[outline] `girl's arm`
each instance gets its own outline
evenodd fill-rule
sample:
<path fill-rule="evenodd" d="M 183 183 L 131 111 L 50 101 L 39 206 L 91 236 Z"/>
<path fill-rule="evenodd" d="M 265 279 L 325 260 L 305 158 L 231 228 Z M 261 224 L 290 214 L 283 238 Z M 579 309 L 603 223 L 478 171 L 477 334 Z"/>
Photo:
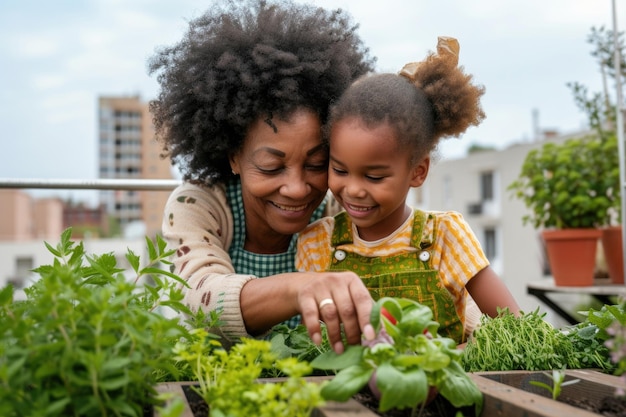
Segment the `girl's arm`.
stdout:
<path fill-rule="evenodd" d="M 516 301 L 504 283 L 491 267 L 487 266 L 470 279 L 466 286 L 468 291 L 482 312 L 492 317 L 496 317 L 498 308 L 503 309 L 507 306 L 511 313 L 517 316 L 521 313 Z"/>

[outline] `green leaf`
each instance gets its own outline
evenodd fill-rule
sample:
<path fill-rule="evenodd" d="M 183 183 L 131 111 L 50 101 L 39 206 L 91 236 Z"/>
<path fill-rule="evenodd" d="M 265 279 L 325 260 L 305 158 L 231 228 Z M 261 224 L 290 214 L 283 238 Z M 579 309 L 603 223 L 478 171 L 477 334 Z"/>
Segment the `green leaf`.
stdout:
<path fill-rule="evenodd" d="M 318 356 L 310 363 L 313 368 L 324 370 L 339 370 L 359 364 L 361 362 L 364 350 L 364 346 L 354 345 L 349 345 L 341 355 L 332 350 L 323 353 Z"/>
<path fill-rule="evenodd" d="M 477 412 L 476 415 L 480 415 L 480 411 L 483 403 L 483 395 L 480 390 L 474 382 L 464 371 L 461 366 L 454 362 L 451 367 L 442 370 L 443 374 L 439 379 L 440 383 L 436 386 L 439 393 L 447 399 L 450 403 L 456 407 L 460 407 L 469 406 L 475 403 Z"/>
<path fill-rule="evenodd" d="M 44 243 L 46 247 L 53 255 L 57 257 L 61 257 L 62 256 L 61 253 L 48 243 L 46 242 L 44 242 Z"/>
<path fill-rule="evenodd" d="M 157 259 L 157 253 L 154 244 L 151 239 L 147 236 L 145 238 L 147 250 L 148 252 L 149 258 L 151 262 Z"/>
<path fill-rule="evenodd" d="M 46 415 L 55 416 L 53 415 L 58 415 L 63 412 L 64 408 L 70 403 L 71 399 L 68 397 L 64 398 L 62 398 L 56 401 L 51 402 L 46 408 Z"/>
<path fill-rule="evenodd" d="M 102 381 L 99 384 L 101 388 L 108 390 L 113 390 L 122 388 L 130 383 L 130 379 L 127 374 L 116 378 L 113 378 Z"/>
<path fill-rule="evenodd" d="M 358 364 L 346 368 L 336 374 L 334 378 L 323 386 L 321 392 L 323 398 L 330 401 L 334 401 L 345 402 L 362 389 L 368 382 L 375 370 L 367 365 Z"/>
<path fill-rule="evenodd" d="M 22 371 L 25 363 L 26 363 L 26 356 L 23 356 L 16 360 L 13 360 L 8 367 L 7 372 L 7 376 L 10 377 L 17 374 L 17 373 Z"/>
<path fill-rule="evenodd" d="M 432 310 L 427 306 L 421 304 L 413 306 L 409 309 L 405 310 L 402 319 L 398 324 L 399 331 L 408 336 L 412 336 L 422 334 L 423 332 L 431 323 L 433 316 Z"/>
<path fill-rule="evenodd" d="M 183 279 L 179 276 L 173 273 L 154 267 L 147 267 L 142 269 L 140 272 L 142 275 L 149 274 L 154 274 L 159 275 L 166 276 L 173 279 L 188 288 L 189 288 L 189 284 Z"/>
<path fill-rule="evenodd" d="M 134 271 L 137 273 L 139 271 L 140 261 L 140 257 L 133 252 L 132 250 L 128 249 L 128 251 L 126 255 L 126 258 Z"/>
<path fill-rule="evenodd" d="M 401 409 L 410 407 L 412 408 L 426 400 L 429 388 L 426 374 L 422 369 L 417 368 L 406 371 L 401 371 L 390 364 L 382 364 L 377 368 L 375 376 L 376 381 L 376 385 L 381 392 L 381 397 L 379 407 L 379 411 L 386 411 L 395 408 Z"/>
<path fill-rule="evenodd" d="M 158 253 L 162 255 L 165 253 L 165 250 L 167 246 L 167 242 L 159 235 L 156 235 L 157 246 L 158 248 Z M 172 250 L 172 254 L 174 251 L 176 250 Z"/>
<path fill-rule="evenodd" d="M 13 300 L 14 289 L 13 285 L 7 285 L 1 290 L 0 291 L 0 305 L 6 305 L 12 302 Z"/>
<path fill-rule="evenodd" d="M 132 363 L 131 359 L 127 357 L 114 357 L 109 359 L 103 364 L 102 368 L 102 372 L 106 374 L 107 373 L 116 372 L 122 370 L 126 367 Z"/>

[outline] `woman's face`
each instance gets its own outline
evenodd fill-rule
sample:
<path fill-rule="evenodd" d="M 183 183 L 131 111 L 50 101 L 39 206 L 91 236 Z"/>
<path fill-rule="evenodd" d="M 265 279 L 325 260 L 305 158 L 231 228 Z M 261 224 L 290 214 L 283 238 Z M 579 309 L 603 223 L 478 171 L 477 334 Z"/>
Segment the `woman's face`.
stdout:
<path fill-rule="evenodd" d="M 307 110 L 298 110 L 286 121 L 275 118 L 271 121 L 275 129 L 261 118 L 252 124 L 248 132 L 241 150 L 231 157 L 231 169 L 241 177 L 243 201 L 246 219 L 247 238 L 251 238 L 252 233 L 270 238 L 277 235 L 291 235 L 301 231 L 309 222 L 313 212 L 324 199 L 327 189 L 328 153 L 321 140 L 321 125 L 317 115 Z"/>

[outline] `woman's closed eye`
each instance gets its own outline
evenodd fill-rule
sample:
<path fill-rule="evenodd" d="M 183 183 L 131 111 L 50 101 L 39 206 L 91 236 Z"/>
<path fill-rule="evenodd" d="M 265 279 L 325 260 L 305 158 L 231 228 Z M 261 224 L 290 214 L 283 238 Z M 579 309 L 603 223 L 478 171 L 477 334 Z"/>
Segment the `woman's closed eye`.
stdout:
<path fill-rule="evenodd" d="M 262 173 L 266 175 L 275 175 L 280 173 L 284 170 L 283 166 L 276 167 L 264 166 L 266 167 L 257 166 L 256 168 Z"/>
<path fill-rule="evenodd" d="M 312 171 L 324 171 L 328 169 L 328 162 L 325 160 L 321 162 L 312 162 L 308 163 L 305 165 L 305 169 Z"/>

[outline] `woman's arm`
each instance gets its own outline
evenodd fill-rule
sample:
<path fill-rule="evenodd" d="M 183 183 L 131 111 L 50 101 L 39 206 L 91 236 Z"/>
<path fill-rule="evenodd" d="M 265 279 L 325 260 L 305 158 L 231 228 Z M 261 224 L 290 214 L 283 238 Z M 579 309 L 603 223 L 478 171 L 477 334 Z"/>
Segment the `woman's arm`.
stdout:
<path fill-rule="evenodd" d="M 220 318 L 224 325 L 211 330 L 226 337 L 247 335 L 246 329 L 241 312 L 240 299 L 241 288 L 255 276 L 236 274 L 228 253 L 228 248 L 232 240 L 233 228 L 232 214 L 227 204 L 224 188 L 220 185 L 210 186 L 202 186 L 185 183 L 171 194 L 166 205 L 162 228 L 164 237 L 168 242 L 169 246 L 177 250 L 173 260 L 175 268 L 173 272 L 186 280 L 189 287 L 185 289 L 185 302 L 193 311 L 201 308 L 206 312 L 214 310 L 221 312 Z"/>

